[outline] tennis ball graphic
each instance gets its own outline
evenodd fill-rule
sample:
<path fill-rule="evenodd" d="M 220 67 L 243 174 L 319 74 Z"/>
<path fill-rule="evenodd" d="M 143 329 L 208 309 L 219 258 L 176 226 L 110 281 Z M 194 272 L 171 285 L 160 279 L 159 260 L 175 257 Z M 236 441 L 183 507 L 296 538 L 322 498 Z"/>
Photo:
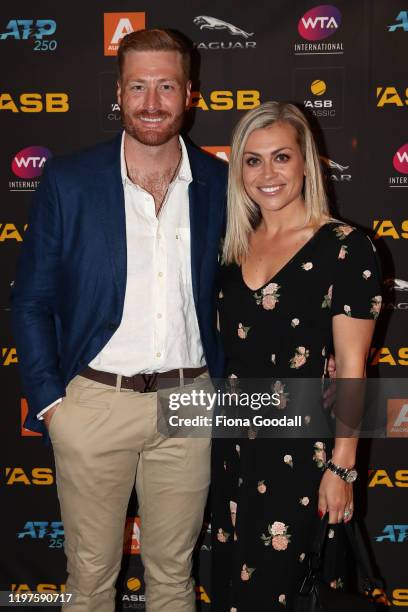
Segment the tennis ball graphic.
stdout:
<path fill-rule="evenodd" d="M 141 586 L 141 582 L 138 578 L 132 577 L 133 578 L 129 578 L 127 582 L 127 588 L 131 591 L 137 591 L 139 590 Z"/>
<path fill-rule="evenodd" d="M 317 79 L 312 82 L 311 87 L 311 92 L 315 95 L 319 96 L 323 95 L 326 91 L 327 87 L 326 88 L 326 83 L 322 80 Z"/>

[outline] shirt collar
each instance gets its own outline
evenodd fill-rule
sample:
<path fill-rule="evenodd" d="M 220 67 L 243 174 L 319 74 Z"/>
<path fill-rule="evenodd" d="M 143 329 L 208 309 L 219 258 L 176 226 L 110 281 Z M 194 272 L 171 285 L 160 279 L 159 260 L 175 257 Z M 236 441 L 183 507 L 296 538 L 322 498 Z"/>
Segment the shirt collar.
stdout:
<path fill-rule="evenodd" d="M 192 175 L 187 150 L 183 138 L 179 135 L 179 141 L 181 149 L 182 156 L 180 165 L 178 173 L 174 180 L 177 181 L 181 181 L 192 182 Z M 122 135 L 120 156 L 121 170 L 121 176 L 124 186 L 126 183 L 134 185 L 127 175 L 127 171 L 125 159 L 124 148 L 125 131 L 123 131 Z"/>

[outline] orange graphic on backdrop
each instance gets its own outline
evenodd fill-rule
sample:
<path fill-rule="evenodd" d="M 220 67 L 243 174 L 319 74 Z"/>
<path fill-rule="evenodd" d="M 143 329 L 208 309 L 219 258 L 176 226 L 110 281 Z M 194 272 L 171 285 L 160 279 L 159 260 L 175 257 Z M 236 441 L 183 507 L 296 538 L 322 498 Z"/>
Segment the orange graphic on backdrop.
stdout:
<path fill-rule="evenodd" d="M 125 526 L 124 541 L 124 554 L 140 554 L 140 517 L 127 517 Z"/>
<path fill-rule="evenodd" d="M 408 399 L 390 399 L 387 403 L 387 437 L 408 437 Z"/>
<path fill-rule="evenodd" d="M 206 151 L 212 155 L 217 157 L 223 160 L 228 162 L 229 160 L 231 147 L 229 146 L 202 146 L 201 148 L 205 151 Z"/>
<path fill-rule="evenodd" d="M 120 42 L 123 37 L 131 32 L 143 29 L 146 27 L 145 12 L 134 12 L 130 13 L 104 13 L 104 56 L 113 56 L 117 55 L 117 50 Z"/>
<path fill-rule="evenodd" d="M 28 430 L 24 428 L 23 424 L 28 413 L 28 406 L 27 402 L 25 398 L 21 398 L 21 405 L 20 409 L 21 415 L 21 436 L 43 436 L 41 435 L 43 434 Z"/>

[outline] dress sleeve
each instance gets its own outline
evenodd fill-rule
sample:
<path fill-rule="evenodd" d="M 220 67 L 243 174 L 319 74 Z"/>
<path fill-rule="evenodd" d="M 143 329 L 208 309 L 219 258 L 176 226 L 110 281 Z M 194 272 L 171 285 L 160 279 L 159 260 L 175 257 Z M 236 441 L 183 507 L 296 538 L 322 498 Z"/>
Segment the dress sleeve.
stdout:
<path fill-rule="evenodd" d="M 352 318 L 369 319 L 377 319 L 381 310 L 382 296 L 380 266 L 374 245 L 364 233 L 347 225 L 339 225 L 335 231 L 338 241 L 338 255 L 335 265 L 334 281 L 332 291 L 332 316 L 343 314 Z"/>

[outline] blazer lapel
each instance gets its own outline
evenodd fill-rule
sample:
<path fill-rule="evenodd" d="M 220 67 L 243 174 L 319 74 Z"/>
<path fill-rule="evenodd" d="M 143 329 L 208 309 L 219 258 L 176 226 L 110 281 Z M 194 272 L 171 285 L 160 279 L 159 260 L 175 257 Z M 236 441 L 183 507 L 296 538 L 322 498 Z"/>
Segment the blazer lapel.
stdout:
<path fill-rule="evenodd" d="M 190 223 L 192 283 L 194 300 L 197 308 L 200 289 L 200 279 L 201 265 L 205 252 L 208 219 L 209 203 L 209 192 L 208 179 L 203 170 L 200 162 L 199 155 L 195 151 L 193 147 L 187 146 L 188 153 L 193 179 L 189 186 L 189 201 Z"/>
<path fill-rule="evenodd" d="M 101 216 L 108 248 L 107 252 L 110 259 L 115 283 L 121 299 L 124 300 L 126 285 L 127 263 L 126 234 L 126 227 L 124 193 L 120 169 L 120 154 L 121 136 L 110 143 L 111 148 L 108 163 L 98 174 L 98 184 L 95 193 L 98 203 L 98 207 L 101 212 Z"/>

